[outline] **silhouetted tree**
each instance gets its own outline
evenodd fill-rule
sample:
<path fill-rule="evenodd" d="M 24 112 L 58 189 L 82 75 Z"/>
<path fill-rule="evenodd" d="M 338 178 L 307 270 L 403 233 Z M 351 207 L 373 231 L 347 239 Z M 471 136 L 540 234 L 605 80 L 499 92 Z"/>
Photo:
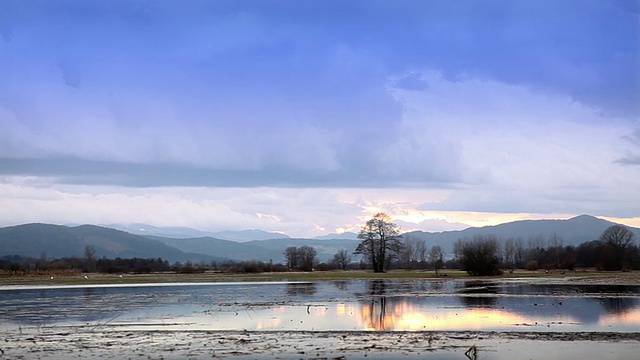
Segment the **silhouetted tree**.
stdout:
<path fill-rule="evenodd" d="M 95 272 L 96 270 L 96 260 L 95 249 L 92 245 L 87 245 L 84 250 L 85 270 L 87 272 Z"/>
<path fill-rule="evenodd" d="M 385 271 L 385 266 L 393 256 L 395 256 L 404 247 L 400 240 L 401 236 L 397 225 L 391 222 L 390 215 L 383 213 L 378 213 L 364 225 L 358 236 L 362 240 L 355 250 L 354 254 L 363 254 L 369 261 L 374 272 L 380 273 Z"/>
<path fill-rule="evenodd" d="M 442 268 L 444 264 L 443 259 L 443 255 L 444 255 L 443 251 L 441 247 L 437 245 L 433 245 L 430 250 L 429 255 L 429 261 L 431 265 L 435 272 L 436 276 L 438 275 L 438 270 Z"/>
<path fill-rule="evenodd" d="M 284 253 L 288 269 L 293 270 L 298 268 L 298 248 L 296 247 L 287 247 Z"/>
<path fill-rule="evenodd" d="M 285 255 L 287 266 L 290 270 L 312 271 L 316 260 L 317 251 L 311 246 L 305 245 L 301 247 L 290 247 L 286 248 L 284 255 Z"/>
<path fill-rule="evenodd" d="M 317 252 L 314 248 L 310 246 L 305 245 L 298 248 L 298 263 L 300 270 L 305 271 L 311 271 L 313 270 L 317 254 Z"/>
<path fill-rule="evenodd" d="M 344 249 L 340 249 L 335 255 L 332 261 L 334 265 L 338 268 L 342 270 L 346 270 L 347 267 L 351 261 L 351 258 L 348 251 Z"/>
<path fill-rule="evenodd" d="M 629 267 L 629 258 L 625 252 L 633 244 L 635 237 L 634 233 L 627 228 L 621 225 L 613 225 L 605 230 L 599 239 L 604 247 L 603 252 L 602 264 L 605 270 L 618 270 Z"/>
<path fill-rule="evenodd" d="M 496 275 L 500 273 L 499 265 L 500 261 L 499 257 L 500 247 L 496 237 L 492 235 L 478 235 L 470 239 L 458 239 L 454 245 L 454 252 L 463 270 L 467 271 L 471 275 L 485 276 L 490 275 Z"/>

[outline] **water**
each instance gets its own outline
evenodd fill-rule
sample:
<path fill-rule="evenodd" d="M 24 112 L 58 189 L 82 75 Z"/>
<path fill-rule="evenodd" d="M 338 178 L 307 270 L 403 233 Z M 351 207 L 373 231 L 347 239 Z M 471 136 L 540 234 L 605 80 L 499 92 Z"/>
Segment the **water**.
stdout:
<path fill-rule="evenodd" d="M 212 330 L 359 331 L 451 331 L 472 330 L 476 331 L 577 332 L 640 332 L 640 286 L 607 285 L 538 285 L 515 281 L 487 281 L 356 280 L 346 281 L 295 282 L 149 284 L 145 285 L 0 287 L 0 327 L 14 328 L 32 326 L 79 325 L 107 326 L 130 329 Z"/>

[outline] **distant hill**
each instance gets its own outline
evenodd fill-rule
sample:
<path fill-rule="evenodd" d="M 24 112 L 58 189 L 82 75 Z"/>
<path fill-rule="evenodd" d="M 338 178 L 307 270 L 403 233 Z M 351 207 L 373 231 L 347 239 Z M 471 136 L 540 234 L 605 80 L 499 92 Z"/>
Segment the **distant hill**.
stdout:
<path fill-rule="evenodd" d="M 554 234 L 562 237 L 564 246 L 571 245 L 575 246 L 590 240 L 597 240 L 604 231 L 615 223 L 587 215 L 581 215 L 567 220 L 529 220 L 517 221 L 493 226 L 479 227 L 472 227 L 464 230 L 435 233 L 416 231 L 404 234 L 405 238 L 424 239 L 429 246 L 436 244 L 442 246 L 450 255 L 455 241 L 460 238 L 471 238 L 476 235 L 494 235 L 501 239 L 515 238 L 520 237 L 525 241 L 525 247 L 528 239 L 541 236 L 547 239 Z M 627 227 L 636 234 L 636 238 L 640 239 L 640 228 Z"/>
<path fill-rule="evenodd" d="M 40 257 L 43 253 L 50 258 L 56 258 L 76 256 L 83 257 L 85 246 L 89 245 L 94 247 L 96 251 L 96 256 L 111 258 L 119 257 L 128 258 L 134 257 L 145 258 L 162 258 L 172 262 L 179 261 L 213 260 L 213 256 L 205 256 L 198 254 L 189 254 L 165 244 L 159 241 L 113 229 L 91 225 L 84 225 L 72 227 L 46 224 L 27 224 L 22 225 L 0 228 L 0 256 L 9 255 L 17 255 L 35 257 Z"/>
<path fill-rule="evenodd" d="M 124 257 L 161 258 L 171 261 L 205 261 L 229 259 L 241 261 L 246 260 L 272 261 L 276 263 L 284 262 L 284 252 L 287 247 L 308 245 L 316 248 L 319 261 L 328 261 L 341 249 L 353 252 L 360 241 L 352 239 L 336 238 L 336 234 L 310 239 L 291 238 L 285 235 L 277 234 L 281 238 L 272 238 L 275 233 L 256 230 L 221 232 L 227 239 L 210 236 L 199 236 L 184 238 L 165 237 L 148 234 L 142 236 L 119 230 L 92 225 L 66 226 L 43 224 L 28 224 L 16 226 L 0 228 L 0 256 L 15 255 L 38 257 L 44 253 L 50 258 L 70 256 L 84 257 L 84 246 L 89 245 L 94 246 L 98 257 Z M 492 226 L 470 228 L 459 231 L 448 231 L 435 233 L 416 231 L 403 234 L 405 238 L 424 239 L 428 246 L 441 245 L 449 257 L 451 255 L 453 244 L 459 238 L 471 238 L 476 235 L 494 235 L 503 240 L 512 237 L 521 237 L 526 243 L 528 239 L 541 236 L 546 239 L 555 234 L 563 238 L 563 245 L 577 245 L 583 242 L 598 239 L 604 230 L 615 223 L 583 214 L 568 220 L 533 220 L 519 221 Z M 174 235 L 189 228 L 156 228 L 166 233 L 170 229 L 175 229 Z M 629 227 L 636 235 L 640 240 L 640 229 Z M 156 231 L 150 227 L 145 227 L 143 233 Z M 356 235 L 352 233 L 340 234 L 347 238 Z"/>
<path fill-rule="evenodd" d="M 338 251 L 343 249 L 349 251 L 347 252 L 352 253 L 360 242 L 357 240 L 339 239 L 330 239 L 326 240 L 320 239 L 302 239 L 290 238 L 288 239 L 276 239 L 252 241 L 246 244 L 261 247 L 280 254 L 278 258 L 284 260 L 284 252 L 287 247 L 295 246 L 298 247 L 306 245 L 314 248 L 317 252 L 317 257 L 319 261 L 326 261 L 331 260 Z M 276 257 L 272 259 L 276 262 Z"/>
<path fill-rule="evenodd" d="M 254 260 L 261 260 L 266 262 L 271 259 L 275 262 L 281 262 L 282 255 L 280 251 L 268 249 L 249 243 L 242 243 L 234 241 L 219 239 L 211 237 L 205 237 L 182 239 L 178 239 L 155 237 L 151 238 L 160 241 L 169 246 L 174 247 L 182 251 L 192 253 L 197 253 L 212 256 L 223 257 L 227 259 L 239 261 Z"/>
<path fill-rule="evenodd" d="M 256 240 L 242 243 L 208 237 L 188 239 L 174 239 L 155 237 L 153 238 L 185 252 L 198 253 L 215 256 L 222 256 L 229 259 L 240 261 L 250 260 L 271 261 L 278 263 L 284 263 L 284 253 L 287 247 L 294 246 L 298 247 L 306 245 L 314 247 L 317 252 L 317 257 L 319 261 L 326 261 L 331 259 L 339 250 L 343 249 L 353 252 L 359 241 L 339 239 L 328 240 L 312 239 L 302 239 L 286 238 L 278 239 Z"/>
<path fill-rule="evenodd" d="M 187 227 L 158 227 L 146 224 L 138 223 L 134 223 L 130 224 L 115 224 L 103 225 L 107 227 L 123 231 L 133 234 L 145 236 L 155 236 L 171 238 L 193 238 L 198 237 L 213 236 L 213 233 L 199 230 Z"/>
<path fill-rule="evenodd" d="M 340 239 L 347 240 L 357 240 L 358 238 L 357 239 L 358 234 L 351 232 L 347 232 L 339 234 L 334 233 L 326 235 L 313 237 L 313 239 L 328 240 Z"/>
<path fill-rule="evenodd" d="M 225 240 L 241 242 L 279 238 L 289 238 L 289 236 L 284 234 L 259 230 L 221 231 L 215 232 L 203 231 L 187 227 L 158 227 L 146 224 L 137 223 L 131 224 L 116 224 L 104 225 L 107 227 L 143 236 L 154 236 L 166 238 L 189 239 L 206 237 L 210 237 Z"/>
<path fill-rule="evenodd" d="M 230 231 L 226 231 L 214 232 L 210 235 L 215 238 L 232 241 L 240 242 L 244 242 L 256 240 L 281 239 L 279 238 L 291 238 L 287 235 L 279 233 L 262 231 L 263 230 L 250 229 L 252 230 Z"/>

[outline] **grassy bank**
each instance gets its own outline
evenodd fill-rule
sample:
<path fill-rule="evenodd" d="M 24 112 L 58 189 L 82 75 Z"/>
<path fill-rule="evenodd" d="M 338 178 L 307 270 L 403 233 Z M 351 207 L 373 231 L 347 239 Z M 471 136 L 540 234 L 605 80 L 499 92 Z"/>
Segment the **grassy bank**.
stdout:
<path fill-rule="evenodd" d="M 552 271 L 548 273 L 544 271 L 535 271 L 517 270 L 512 273 L 505 272 L 503 276 L 477 278 L 469 276 L 465 272 L 458 270 L 445 270 L 439 272 L 440 276 L 436 277 L 433 271 L 417 270 L 395 270 L 384 273 L 374 273 L 370 271 L 358 270 L 346 271 L 287 272 L 273 273 L 245 274 L 232 274 L 212 272 L 193 274 L 160 273 L 144 274 L 121 274 L 123 275 L 89 273 L 18 276 L 8 276 L 0 277 L 0 285 L 49 285 L 118 284 L 192 282 L 250 281 L 312 281 L 335 280 L 378 279 L 422 279 L 426 280 L 465 279 L 496 279 L 519 278 L 544 278 L 557 279 L 570 278 L 578 282 L 582 280 L 591 281 L 615 279 L 615 282 L 640 283 L 640 272 L 605 272 L 592 270 L 566 271 Z"/>

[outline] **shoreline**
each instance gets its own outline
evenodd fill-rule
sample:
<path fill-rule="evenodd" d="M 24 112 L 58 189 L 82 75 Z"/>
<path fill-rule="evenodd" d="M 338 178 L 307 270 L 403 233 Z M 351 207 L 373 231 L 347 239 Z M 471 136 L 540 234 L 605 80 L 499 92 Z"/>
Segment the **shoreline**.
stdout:
<path fill-rule="evenodd" d="M 8 275 L 0 276 L 0 287 L 7 285 L 73 285 L 128 284 L 198 282 L 224 282 L 303 281 L 307 282 L 320 281 L 326 281 L 395 279 L 431 281 L 466 280 L 471 281 L 530 281 L 537 284 L 552 284 L 563 283 L 597 285 L 640 285 L 640 271 L 622 272 L 610 272 L 590 270 L 564 271 L 533 271 L 521 270 L 499 276 L 490 276 L 484 277 L 470 276 L 461 271 L 453 270 L 443 272 L 444 276 L 435 276 L 432 271 L 416 270 L 395 270 L 384 273 L 375 273 L 368 271 L 350 270 L 347 271 L 264 273 L 256 274 L 232 274 L 211 272 L 199 274 L 160 273 L 140 274 L 115 274 L 93 273 L 58 274 Z"/>
<path fill-rule="evenodd" d="M 526 354 L 530 358 L 559 359 L 566 355 L 566 350 L 576 346 L 591 348 L 596 354 L 600 351 L 615 352 L 617 359 L 632 359 L 640 343 L 640 332 L 621 333 L 603 332 L 566 332 L 562 333 L 450 331 L 388 332 L 353 331 L 176 331 L 138 331 L 114 329 L 107 326 L 58 326 L 22 329 L 19 333 L 6 334 L 0 347 L 4 351 L 0 358 L 22 359 L 31 358 L 48 359 L 71 358 L 87 358 L 178 359 L 182 358 L 199 359 L 211 358 L 258 359 L 276 358 L 289 359 L 336 359 L 393 358 L 420 359 L 430 354 L 434 356 L 454 356 L 459 359 L 465 359 L 462 355 L 473 346 L 479 354 L 491 353 L 491 358 L 501 359 L 496 354 L 504 353 L 512 356 L 519 353 Z M 549 353 L 526 353 L 543 345 L 548 349 L 552 349 L 556 357 L 549 357 Z"/>

